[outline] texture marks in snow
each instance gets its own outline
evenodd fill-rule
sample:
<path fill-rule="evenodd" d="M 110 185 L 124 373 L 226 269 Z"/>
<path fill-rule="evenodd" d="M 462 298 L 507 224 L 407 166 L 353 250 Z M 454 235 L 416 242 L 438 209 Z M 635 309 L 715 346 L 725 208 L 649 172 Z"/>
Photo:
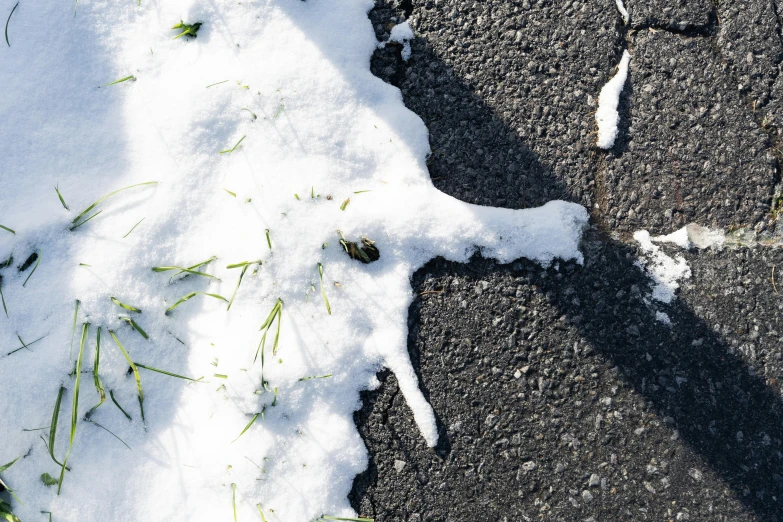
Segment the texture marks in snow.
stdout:
<path fill-rule="evenodd" d="M 654 244 L 649 233 L 645 229 L 634 233 L 634 238 L 639 244 L 647 259 L 635 262 L 647 272 L 654 282 L 652 298 L 657 301 L 664 303 L 670 303 L 675 297 L 675 293 L 679 286 L 679 281 L 690 278 L 691 272 L 686 261 L 682 256 L 670 257 L 658 246 Z"/>
<path fill-rule="evenodd" d="M 604 86 L 601 90 L 598 101 L 598 108 L 596 112 L 596 121 L 598 130 L 597 147 L 604 149 L 610 149 L 614 144 L 618 133 L 619 115 L 618 111 L 619 99 L 627 79 L 630 60 L 630 54 L 625 50 L 619 63 L 617 72 L 613 78 L 608 82 Z"/>
<path fill-rule="evenodd" d="M 0 314 L 0 338 L 7 351 L 45 335 L 40 341 L 0 360 L 0 463 L 27 454 L 2 476 L 27 502 L 14 508 L 23 520 L 36 520 L 45 509 L 57 520 L 101 521 L 134 520 L 201 521 L 229 518 L 234 483 L 239 520 L 254 519 L 259 502 L 269 521 L 306 521 L 323 514 L 354 516 L 346 498 L 355 475 L 366 467 L 366 451 L 352 421 L 361 390 L 373 385 L 382 365 L 394 371 L 428 445 L 438 441 L 433 412 L 422 395 L 407 353 L 407 312 L 413 297 L 408 280 L 414 271 L 436 255 L 464 262 L 477 248 L 505 263 L 523 255 L 546 264 L 555 258 L 582 259 L 577 246 L 588 215 L 582 206 L 561 202 L 519 211 L 467 205 L 435 190 L 426 171 L 427 132 L 420 119 L 404 108 L 399 91 L 371 75 L 368 62 L 376 44 L 367 14 L 371 0 L 211 2 L 149 0 L 141 4 L 79 3 L 76 19 L 69 3 L 24 3 L 13 16 L 18 37 L 3 55 L 0 145 L 5 170 L 0 178 L 0 223 L 16 230 L 16 236 L 0 230 L 0 259 L 13 251 L 16 262 L 1 272 L 9 317 Z M 48 426 L 59 387 L 67 387 L 53 453 L 61 460 L 66 453 L 72 393 L 71 331 L 76 298 L 81 301 L 77 324 L 92 323 L 83 368 L 93 368 L 97 326 L 103 328 L 99 374 L 105 387 L 132 416 L 131 422 L 108 400 L 91 415 L 132 447 L 132 452 L 95 425 L 80 420 L 61 495 L 40 483 L 41 473 L 59 474 L 37 433 L 21 430 Z M 205 381 L 193 383 L 141 369 L 146 424 L 140 418 L 134 377 L 106 330 L 114 330 L 134 361 Z M 364 236 L 375 240 L 382 257 L 368 266 L 350 259 L 342 250 L 337 229 L 353 242 Z M 67 230 L 76 213 L 114 189 L 151 180 L 160 182 L 120 193 L 97 207 L 104 212 L 74 231 Z M 258 361 L 253 361 L 262 334 L 257 330 L 279 299 L 283 299 L 279 351 L 273 354 L 275 324 Z M 166 316 L 163 312 L 190 291 L 232 296 L 241 273 L 227 264 L 263 260 L 245 272 L 230 312 L 223 301 L 199 294 Z M 215 278 L 151 272 L 155 265 L 191 266 L 214 256 L 218 259 L 199 268 Z M 81 379 L 78 419 L 99 400 L 88 374 Z M 174 39 L 170 26 L 179 21 L 204 23 L 195 39 Z M 16 266 L 35 250 L 42 261 L 27 284 Z M 118 317 L 131 314 L 150 336 L 147 341 Z M 143 310 L 138 315 L 113 305 L 110 296 Z M 72 211 L 64 210 L 53 190 L 57 183 Z M 97 88 L 132 73 L 138 80 Z M 268 387 L 261 386 L 261 357 Z M 320 284 L 332 309 L 328 315 Z M 57 31 L 40 20 L 57 21 Z M 256 422 L 236 439 L 257 413 Z"/>

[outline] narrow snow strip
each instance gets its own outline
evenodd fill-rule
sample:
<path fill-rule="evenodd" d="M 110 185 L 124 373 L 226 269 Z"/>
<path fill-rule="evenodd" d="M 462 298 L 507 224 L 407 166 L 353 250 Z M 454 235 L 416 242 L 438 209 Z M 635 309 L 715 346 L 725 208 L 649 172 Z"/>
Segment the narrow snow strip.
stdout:
<path fill-rule="evenodd" d="M 619 117 L 618 108 L 620 95 L 623 90 L 628 74 L 628 70 L 630 59 L 630 55 L 627 50 L 624 51 L 616 74 L 610 81 L 605 84 L 600 93 L 598 103 L 598 108 L 596 112 L 596 121 L 598 129 L 597 147 L 604 149 L 609 149 L 614 145 L 618 132 Z"/>
<path fill-rule="evenodd" d="M 653 243 L 649 233 L 645 230 L 641 230 L 634 233 L 634 238 L 639 244 L 642 251 L 646 256 L 646 260 L 640 260 L 636 263 L 654 280 L 652 298 L 663 303 L 670 303 L 675 298 L 675 294 L 681 280 L 690 278 L 691 272 L 685 259 L 681 256 L 672 258 L 665 254 L 662 249 Z"/>
<path fill-rule="evenodd" d="M 707 228 L 694 223 L 691 223 L 668 235 L 653 237 L 651 241 L 660 242 L 667 242 L 676 244 L 684 249 L 689 249 L 693 247 L 704 249 L 712 247 L 722 247 L 726 241 L 725 233 L 721 230 L 716 230 Z"/>
<path fill-rule="evenodd" d="M 623 18 L 625 24 L 628 24 L 630 19 L 629 14 L 624 5 L 622 0 L 616 0 L 616 3 L 618 10 L 621 14 Z"/>
<path fill-rule="evenodd" d="M 305 522 L 322 516 L 356 517 L 347 499 L 355 476 L 367 466 L 367 452 L 353 422 L 360 391 L 377 385 L 376 372 L 385 366 L 394 372 L 427 446 L 438 443 L 434 412 L 424 396 L 407 352 L 407 313 L 414 296 L 409 282 L 413 272 L 435 256 L 465 262 L 477 250 L 504 263 L 523 256 L 546 265 L 557 258 L 581 260 L 578 241 L 589 216 L 582 206 L 557 200 L 535 209 L 513 210 L 468 205 L 434 189 L 424 162 L 430 147 L 424 122 L 404 107 L 399 90 L 372 76 L 368 66 L 376 43 L 368 15 L 372 0 L 342 0 L 338 2 L 147 0 L 140 2 L 80 2 L 75 19 L 69 2 L 31 2 L 14 14 L 18 37 L 4 54 L 0 135 L 0 223 L 16 232 L 0 231 L 0 263 L 13 253 L 14 263 L 0 271 L 8 316 L 0 310 L 0 463 L 25 455 L 2 476 L 26 501 L 13 507 L 21 520 L 39 520 L 41 511 L 52 511 L 54 520 L 89 522 L 125 520 L 189 521 L 229 519 L 235 490 L 238 520 L 259 520 L 257 504 L 270 522 Z M 75 380 L 71 378 L 83 323 L 90 323 L 82 368 L 94 369 L 98 327 L 102 328 L 99 374 L 103 387 L 130 416 L 130 420 L 108 399 L 89 418 L 115 433 L 130 449 L 94 424 L 79 420 L 61 495 L 40 481 L 41 474 L 60 475 L 42 440 L 49 431 L 22 431 L 48 426 L 60 386 L 66 387 L 53 453 L 61 460 L 67 451 Z M 142 421 L 136 381 L 108 330 L 113 331 L 133 362 L 201 380 L 195 383 L 139 367 L 144 396 Z M 369 265 L 350 258 L 339 240 L 374 240 L 381 257 Z M 91 374 L 82 375 L 76 420 L 100 401 Z M 150 181 L 100 202 L 95 218 L 71 231 L 74 218 L 91 203 L 117 189 Z M 197 38 L 175 38 L 172 24 L 202 22 Z M 207 260 L 194 274 L 152 271 L 152 267 L 190 267 Z M 264 346 L 259 328 L 277 310 Z M 33 252 L 39 254 L 37 268 L 18 269 Z M 70 211 L 61 204 L 53 188 L 57 185 Z M 144 328 L 145 338 L 122 317 Z M 142 312 L 119 307 L 111 297 Z M 77 300 L 75 344 L 71 342 Z M 248 270 L 229 266 L 250 261 Z"/>

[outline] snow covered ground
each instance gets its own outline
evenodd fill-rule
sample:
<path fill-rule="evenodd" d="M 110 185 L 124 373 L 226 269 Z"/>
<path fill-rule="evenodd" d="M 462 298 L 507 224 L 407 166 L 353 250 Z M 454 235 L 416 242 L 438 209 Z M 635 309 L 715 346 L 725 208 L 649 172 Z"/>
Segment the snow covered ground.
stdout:
<path fill-rule="evenodd" d="M 523 256 L 548 264 L 553 258 L 582 259 L 577 246 L 588 213 L 578 205 L 555 201 L 535 210 L 507 210 L 467 205 L 434 190 L 426 170 L 427 132 L 420 119 L 404 107 L 398 90 L 371 75 L 368 62 L 377 43 L 366 14 L 373 4 L 368 0 L 315 1 L 309 0 L 122 2 L 84 1 L 74 5 L 33 0 L 20 4 L 10 19 L 0 78 L 0 224 L 14 231 L 0 230 L 0 261 L 13 254 L 13 263 L 0 271 L 7 314 L 0 315 L 0 464 L 21 457 L 2 477 L 24 503 L 12 505 L 22 521 L 39 520 L 43 510 L 59 521 L 170 520 L 194 521 L 229 518 L 234 508 L 240 520 L 293 521 L 328 515 L 355 517 L 346 498 L 353 479 L 366 466 L 366 451 L 351 419 L 361 390 L 373 386 L 382 365 L 393 369 L 428 446 L 437 444 L 433 413 L 419 389 L 406 349 L 410 274 L 435 255 L 464 261 L 476 250 L 505 262 Z M 65 389 L 52 454 L 60 462 L 70 454 L 60 493 L 40 480 L 43 472 L 59 479 L 61 469 L 47 451 L 55 401 L 62 385 Z M 339 230 L 348 241 L 374 240 L 381 259 L 365 265 L 345 254 Z M 137 367 L 143 390 L 143 421 L 133 371 L 109 331 L 113 332 L 133 362 L 200 380 L 193 382 Z M 129 421 L 110 396 L 84 421 L 85 414 L 100 401 L 93 374 L 98 328 L 102 329 L 98 373 L 102 386 L 131 417 Z M 202 23 L 196 38 L 172 38 L 180 32 L 169 28 L 179 22 Z M 152 181 L 115 194 L 73 222 L 90 203 L 118 189 Z M 152 267 L 193 267 L 199 274 L 152 271 Z M 80 358 L 80 334 L 86 332 L 80 379 L 71 374 Z M 264 346 L 259 328 L 277 308 Z M 22 272 L 17 268 L 35 252 L 39 257 Z M 78 422 L 69 453 L 72 412 Z M 191 291 L 201 293 L 164 313 Z M 120 317 L 133 318 L 143 335 Z M 78 409 L 71 412 L 78 381 Z M 111 298 L 142 311 L 119 307 Z M 56 185 L 69 209 L 59 202 Z"/>

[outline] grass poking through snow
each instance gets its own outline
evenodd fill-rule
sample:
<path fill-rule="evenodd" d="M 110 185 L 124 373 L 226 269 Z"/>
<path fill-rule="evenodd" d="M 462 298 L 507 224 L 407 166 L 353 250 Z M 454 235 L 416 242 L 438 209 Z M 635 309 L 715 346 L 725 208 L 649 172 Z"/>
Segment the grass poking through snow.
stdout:
<path fill-rule="evenodd" d="M 177 378 L 194 382 L 198 382 L 202 381 L 204 377 L 202 376 L 198 378 L 192 378 L 184 376 L 163 370 L 152 367 L 139 363 L 135 363 L 135 367 L 141 368 L 169 376 Z"/>
<path fill-rule="evenodd" d="M 58 197 L 62 205 L 66 210 L 70 211 L 70 209 L 66 203 L 63 196 L 62 195 L 59 190 L 58 185 L 54 186 L 55 189 Z"/>
<path fill-rule="evenodd" d="M 148 335 L 132 318 L 125 316 L 119 316 L 118 318 L 123 321 L 127 323 L 135 330 L 146 340 L 150 339 Z"/>
<path fill-rule="evenodd" d="M 189 300 L 197 295 L 204 295 L 212 297 L 223 301 L 228 302 L 228 300 L 222 296 L 215 294 L 203 292 L 190 292 L 181 298 L 164 312 L 168 315 L 177 307 L 181 304 Z"/>
<path fill-rule="evenodd" d="M 123 239 L 127 238 L 127 236 L 131 234 L 135 229 L 145 218 L 144 217 L 136 223 L 123 237 Z"/>
<path fill-rule="evenodd" d="M 111 301 L 122 308 L 131 312 L 141 313 L 142 311 L 139 309 L 130 305 L 125 304 L 121 302 L 114 297 L 110 297 Z"/>
<path fill-rule="evenodd" d="M 42 254 L 40 250 L 36 259 L 36 262 L 32 270 L 28 276 L 25 280 L 22 286 L 25 287 L 27 283 L 32 276 L 35 272 L 39 265 L 42 257 Z"/>
<path fill-rule="evenodd" d="M 249 265 L 245 264 L 242 268 L 238 281 L 230 299 L 227 307 L 227 311 L 230 310 L 232 304 L 234 300 L 243 278 L 247 270 Z"/>
<path fill-rule="evenodd" d="M 76 370 L 76 379 L 74 387 L 72 403 L 71 427 L 70 432 L 69 445 L 63 462 L 59 479 L 57 494 L 60 494 L 67 465 L 68 460 L 72 449 L 76 433 L 78 418 L 78 403 L 80 391 L 81 371 L 84 353 L 84 349 L 89 330 L 89 323 L 84 323 L 81 337 L 79 354 L 77 359 Z"/>
<path fill-rule="evenodd" d="M 228 149 L 220 151 L 219 154 L 230 154 L 234 152 L 239 147 L 242 142 L 246 137 L 247 136 L 243 136 L 231 149 Z"/>
<path fill-rule="evenodd" d="M 266 320 L 259 329 L 264 331 L 253 361 L 255 363 L 260 351 L 261 357 L 261 374 L 262 386 L 266 389 L 266 382 L 264 379 L 265 353 L 265 343 L 267 335 L 276 318 L 277 320 L 277 326 L 273 349 L 273 355 L 276 355 L 278 348 L 283 305 L 282 299 L 278 298 L 269 315 Z"/>
<path fill-rule="evenodd" d="M 137 78 L 133 75 L 129 75 L 129 76 L 122 78 L 104 85 L 104 87 L 113 85 L 128 81 L 136 81 Z"/>
<path fill-rule="evenodd" d="M 320 281 L 320 288 L 323 300 L 325 304 L 328 314 L 331 315 L 331 308 L 324 288 L 323 283 L 323 267 L 321 263 L 317 263 L 318 268 Z"/>
<path fill-rule="evenodd" d="M 140 408 L 143 423 L 145 419 L 143 404 L 144 396 L 140 377 L 137 366 L 131 359 L 128 353 L 124 348 L 113 331 L 109 329 L 109 333 L 129 364 L 133 372 L 136 381 Z M 111 394 L 112 399 L 119 408 L 119 405 Z M 126 416 L 130 417 L 126 412 Z"/>
<path fill-rule="evenodd" d="M 114 390 L 110 390 L 109 394 L 112 401 L 119 410 L 125 415 L 128 420 L 132 420 L 131 416 L 123 409 L 114 396 L 113 391 Z"/>
<path fill-rule="evenodd" d="M 65 468 L 64 464 L 58 461 L 54 454 L 54 449 L 59 416 L 63 394 L 66 390 L 65 386 L 60 386 L 54 408 L 52 418 L 49 429 L 49 435 L 48 448 L 50 456 L 55 463 L 62 468 Z"/>
<path fill-rule="evenodd" d="M 261 412 L 255 414 L 237 437 L 237 438 L 232 441 L 232 443 L 239 439 L 255 422 L 258 418 L 260 416 L 263 420 L 264 416 L 265 407 L 264 405 Z"/>
<path fill-rule="evenodd" d="M 11 233 L 15 235 L 16 235 L 16 232 L 12 229 L 10 228 L 0 224 L 0 229 L 6 230 L 6 231 Z"/>
<path fill-rule="evenodd" d="M 101 332 L 102 328 L 98 326 L 96 342 L 96 348 L 94 360 L 93 371 L 94 384 L 100 398 L 99 403 L 93 407 L 85 414 L 85 418 L 89 418 L 93 411 L 94 411 L 105 402 L 106 397 L 105 390 L 99 376 L 100 352 Z"/>
<path fill-rule="evenodd" d="M 12 9 L 7 20 L 5 27 L 5 37 L 8 47 L 11 47 L 8 35 L 8 28 L 11 17 L 17 8 L 19 4 L 19 2 L 18 1 Z"/>
<path fill-rule="evenodd" d="M 232 502 L 233 512 L 234 522 L 237 522 L 237 518 L 236 499 L 236 485 L 237 484 L 233 483 L 231 484 L 232 490 Z"/>
<path fill-rule="evenodd" d="M 88 220 L 93 218 L 96 214 L 82 221 L 82 218 L 94 208 L 105 200 L 119 193 L 132 188 L 149 185 L 157 184 L 157 181 L 151 181 L 132 185 L 116 190 L 100 198 L 90 205 L 77 216 L 72 222 L 73 226 L 71 230 L 79 226 Z M 125 81 L 127 78 L 119 81 Z"/>

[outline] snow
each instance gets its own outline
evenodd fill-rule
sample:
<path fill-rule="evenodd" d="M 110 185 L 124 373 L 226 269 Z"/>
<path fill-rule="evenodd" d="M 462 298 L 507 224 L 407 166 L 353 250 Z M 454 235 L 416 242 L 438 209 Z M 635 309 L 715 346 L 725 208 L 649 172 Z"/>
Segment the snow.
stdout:
<path fill-rule="evenodd" d="M 628 24 L 630 17 L 628 12 L 626 9 L 622 0 L 615 0 L 618 10 L 621 14 L 623 18 L 624 24 Z"/>
<path fill-rule="evenodd" d="M 11 22 L 12 47 L 3 53 L 0 141 L 0 224 L 16 230 L 16 235 L 0 230 L 0 260 L 13 251 L 14 266 L 0 271 L 8 316 L 0 315 L 3 354 L 44 335 L 44 339 L 0 360 L 0 463 L 25 455 L 2 477 L 26 502 L 13 508 L 22 520 L 38 520 L 41 511 L 52 511 L 55 520 L 221 520 L 229 517 L 234 483 L 239 520 L 256 520 L 258 503 L 269 521 L 307 521 L 321 515 L 356 516 L 346 498 L 355 476 L 367 467 L 367 452 L 352 420 L 362 390 L 378 386 L 376 371 L 388 366 L 395 374 L 427 446 L 438 441 L 432 408 L 425 400 L 407 352 L 407 312 L 414 298 L 409 277 L 435 255 L 464 262 L 477 250 L 504 263 L 523 256 L 547 265 L 557 258 L 582 260 L 578 247 L 588 212 L 579 205 L 557 201 L 536 209 L 516 210 L 471 206 L 436 191 L 424 163 L 429 150 L 426 127 L 402 102 L 400 91 L 371 75 L 368 64 L 376 42 L 367 14 L 371 0 L 215 2 L 141 0 L 136 2 L 79 2 L 75 19 L 70 2 L 21 3 Z M 132 418 L 131 422 L 108 400 L 90 417 L 128 443 L 132 451 L 92 423 L 79 422 L 61 495 L 40 483 L 40 474 L 60 475 L 40 437 L 49 431 L 21 431 L 48 426 L 59 387 L 66 386 L 54 452 L 62 460 L 67 448 L 79 331 L 83 322 L 91 323 L 83 368 L 92 370 L 97 328 L 102 327 L 100 378 Z M 204 380 L 194 383 L 141 369 L 146 421 L 141 421 L 134 376 L 107 331 L 113 330 L 135 362 Z M 253 359 L 261 338 L 259 328 L 279 298 L 283 300 L 279 352 L 272 356 L 274 326 L 265 345 L 264 375 L 269 388 L 261 387 L 261 363 Z M 366 265 L 348 258 L 339 243 L 339 229 L 349 241 L 370 237 L 381 252 L 379 261 Z M 241 272 L 228 264 L 262 259 L 264 265 L 247 270 L 229 312 L 222 300 L 198 294 L 166 316 L 163 312 L 188 292 L 208 292 L 230 298 Z M 159 182 L 123 191 L 95 207 L 104 212 L 72 232 L 68 228 L 75 216 L 95 200 L 119 188 L 149 181 Z M 152 272 L 152 266 L 189 266 L 215 256 L 217 260 L 198 269 L 216 278 Z M 78 419 L 99 401 L 90 374 L 82 375 Z M 204 22 L 196 39 L 176 38 L 170 27 L 178 22 Z M 36 250 L 41 262 L 32 276 L 15 268 Z M 118 317 L 131 315 L 150 336 L 147 341 Z M 75 300 L 80 303 L 74 353 L 70 353 Z M 323 287 L 332 309 L 329 316 L 321 296 L 318 262 L 324 267 Z M 110 297 L 143 310 L 136 315 L 113 304 Z M 53 186 L 61 191 L 71 211 L 62 208 Z M 253 415 L 264 412 L 239 439 Z M 105 86 L 131 74 L 136 80 Z"/>
<path fill-rule="evenodd" d="M 674 300 L 676 291 L 679 287 L 679 282 L 692 276 L 686 261 L 682 256 L 670 257 L 658 246 L 654 244 L 648 231 L 641 230 L 634 233 L 633 237 L 639 244 L 645 259 L 638 260 L 636 264 L 645 271 L 654 282 L 652 298 L 657 301 L 664 303 L 670 303 Z"/>
<path fill-rule="evenodd" d="M 598 130 L 597 147 L 604 149 L 610 149 L 614 144 L 618 133 L 619 115 L 618 111 L 619 99 L 627 79 L 630 60 L 630 55 L 626 49 L 617 68 L 617 72 L 614 77 L 606 83 L 599 94 L 598 107 L 596 114 L 596 121 Z"/>
<path fill-rule="evenodd" d="M 382 47 L 389 42 L 395 42 L 400 44 L 403 48 L 401 54 L 402 59 L 406 62 L 410 59 L 412 52 L 410 42 L 414 37 L 414 33 L 408 21 L 396 25 L 392 28 L 388 42 L 378 44 Z"/>

